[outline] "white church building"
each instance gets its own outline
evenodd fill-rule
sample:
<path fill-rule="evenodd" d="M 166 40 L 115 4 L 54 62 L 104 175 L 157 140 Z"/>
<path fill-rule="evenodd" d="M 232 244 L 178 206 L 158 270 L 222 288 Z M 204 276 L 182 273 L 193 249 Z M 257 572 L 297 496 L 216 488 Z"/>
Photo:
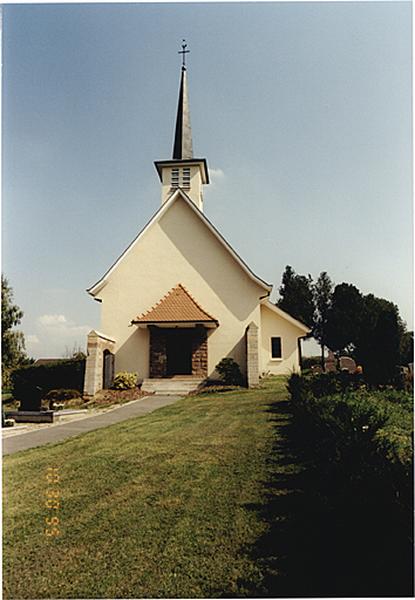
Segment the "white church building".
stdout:
<path fill-rule="evenodd" d="M 92 396 L 101 389 L 110 386 L 115 372 L 123 371 L 134 372 L 143 380 L 143 389 L 162 390 L 166 379 L 185 380 L 193 387 L 208 378 L 217 378 L 215 368 L 222 358 L 231 357 L 238 363 L 250 387 L 257 385 L 261 373 L 284 374 L 300 368 L 300 340 L 309 332 L 309 328 L 274 305 L 269 299 L 272 287 L 253 272 L 204 214 L 203 187 L 209 183 L 209 172 L 206 159 L 193 157 L 186 68 L 182 65 L 172 159 L 154 162 L 161 184 L 161 205 L 149 222 L 102 277 L 86 291 L 102 305 L 100 331 L 91 331 L 88 336 L 84 395 Z"/>

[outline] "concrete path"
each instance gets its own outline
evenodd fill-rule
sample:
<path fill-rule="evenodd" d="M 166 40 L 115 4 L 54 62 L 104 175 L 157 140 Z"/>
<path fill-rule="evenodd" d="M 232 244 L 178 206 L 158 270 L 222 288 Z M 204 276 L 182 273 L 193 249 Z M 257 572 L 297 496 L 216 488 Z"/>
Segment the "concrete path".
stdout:
<path fill-rule="evenodd" d="M 38 430 L 20 434 L 9 438 L 3 439 L 3 455 L 9 454 L 50 443 L 55 443 L 77 435 L 114 424 L 130 418 L 145 415 L 159 408 L 173 403 L 178 400 L 180 396 L 149 396 L 113 409 L 97 416 L 91 416 L 75 421 L 46 428 L 42 430 Z"/>

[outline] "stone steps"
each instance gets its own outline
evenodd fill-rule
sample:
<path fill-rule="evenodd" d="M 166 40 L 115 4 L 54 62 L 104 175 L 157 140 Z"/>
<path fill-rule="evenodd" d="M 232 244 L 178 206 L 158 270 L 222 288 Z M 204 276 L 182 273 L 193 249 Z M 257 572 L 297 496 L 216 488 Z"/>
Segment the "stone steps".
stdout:
<path fill-rule="evenodd" d="M 144 379 L 141 388 L 142 391 L 155 393 L 157 395 L 186 395 L 197 389 L 200 384 L 204 381 L 202 378 L 184 377 L 172 377 L 170 378 L 154 378 Z"/>

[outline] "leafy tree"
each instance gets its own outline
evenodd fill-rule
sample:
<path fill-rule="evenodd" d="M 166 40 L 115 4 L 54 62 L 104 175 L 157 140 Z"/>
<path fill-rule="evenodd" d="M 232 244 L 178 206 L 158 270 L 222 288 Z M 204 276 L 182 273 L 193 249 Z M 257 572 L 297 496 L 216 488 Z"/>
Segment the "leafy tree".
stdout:
<path fill-rule="evenodd" d="M 3 368 L 8 369 L 16 367 L 26 359 L 24 335 L 19 331 L 13 330 L 13 327 L 20 324 L 23 314 L 22 310 L 18 306 L 14 304 L 13 291 L 6 277 L 2 274 L 1 281 L 1 295 L 2 305 L 1 312 L 2 334 L 2 360 Z"/>
<path fill-rule="evenodd" d="M 331 300 L 331 305 L 328 310 L 326 316 L 325 339 L 327 345 L 331 350 L 340 352 L 344 351 L 353 352 L 359 337 L 363 307 L 363 297 L 361 293 L 354 285 L 346 283 L 335 285 Z"/>
<path fill-rule="evenodd" d="M 326 338 L 327 336 L 327 327 L 328 315 L 331 305 L 333 290 L 333 284 L 326 271 L 320 273 L 319 277 L 314 285 L 313 290 L 315 310 L 314 315 L 313 337 L 317 339 L 321 347 L 321 365 L 324 370 L 324 349 L 327 344 Z"/>
<path fill-rule="evenodd" d="M 282 277 L 282 283 L 279 289 L 280 298 L 277 302 L 277 306 L 309 327 L 313 327 L 314 314 L 313 282 L 310 275 L 306 276 L 300 275 L 295 273 L 291 266 L 287 265 Z"/>

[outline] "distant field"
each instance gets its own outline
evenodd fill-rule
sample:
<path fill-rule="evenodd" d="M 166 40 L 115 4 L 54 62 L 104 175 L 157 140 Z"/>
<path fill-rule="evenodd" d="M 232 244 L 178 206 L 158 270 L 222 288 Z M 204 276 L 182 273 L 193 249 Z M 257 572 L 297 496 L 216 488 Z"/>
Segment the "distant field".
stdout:
<path fill-rule="evenodd" d="M 4 458 L 4 597 L 9 598 L 89 598 L 246 596 L 263 588 L 264 568 L 251 551 L 257 540 L 266 534 L 269 526 L 261 508 L 266 505 L 267 484 L 275 468 L 269 460 L 275 439 L 276 406 L 287 397 L 283 377 L 267 380 L 262 390 L 189 397 L 145 417 L 137 418 L 51 446 L 31 450 Z M 55 507 L 53 493 L 60 492 L 59 508 L 45 507 L 48 490 L 51 495 L 49 506 Z M 46 479 L 49 467 L 57 470 L 60 480 Z M 280 472 L 290 472 L 297 467 L 286 461 Z M 54 515 L 60 519 L 47 525 L 44 520 Z M 59 536 L 47 536 L 54 526 L 58 528 Z"/>

